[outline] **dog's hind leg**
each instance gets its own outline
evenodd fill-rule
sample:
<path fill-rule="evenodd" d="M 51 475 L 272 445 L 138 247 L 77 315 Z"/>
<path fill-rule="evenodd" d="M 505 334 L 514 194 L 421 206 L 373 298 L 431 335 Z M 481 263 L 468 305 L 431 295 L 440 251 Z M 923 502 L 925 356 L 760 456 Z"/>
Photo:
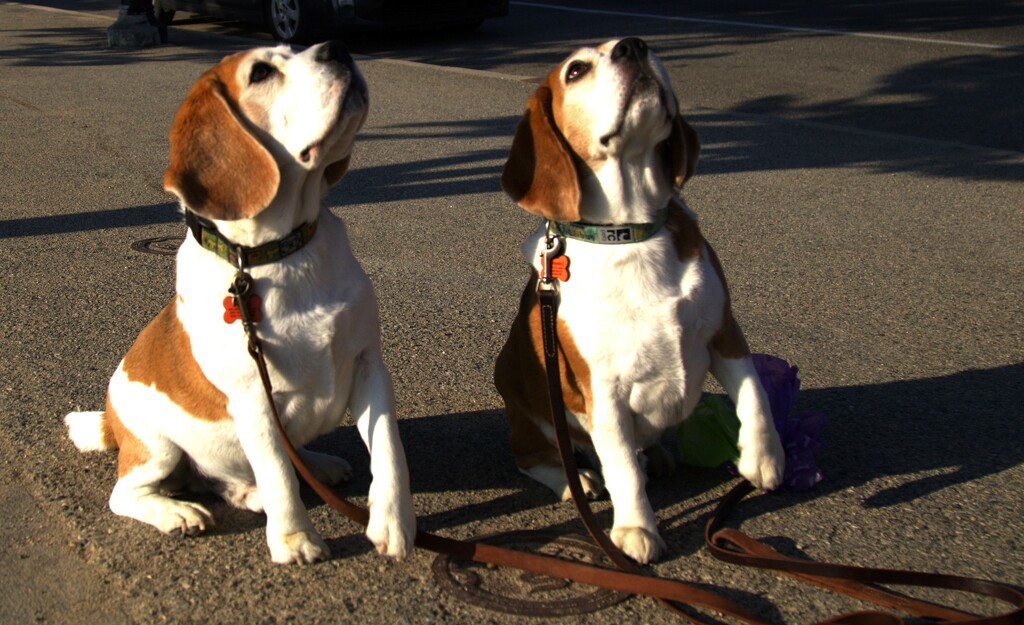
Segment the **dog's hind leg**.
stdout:
<path fill-rule="evenodd" d="M 350 479 L 352 475 L 352 469 L 350 464 L 342 458 L 332 455 L 310 451 L 301 447 L 297 452 L 305 464 L 312 472 L 315 478 L 327 485 L 333 486 Z M 222 497 L 229 504 L 237 508 L 254 512 L 264 512 L 264 507 L 259 490 L 253 480 L 247 481 L 240 480 L 221 482 L 215 480 L 212 484 L 208 484 L 206 488 L 201 490 L 212 490 Z"/>
<path fill-rule="evenodd" d="M 556 446 L 536 422 L 520 408 L 506 401 L 506 413 L 509 419 L 511 448 L 519 471 L 546 486 L 562 501 L 569 501 L 572 497 Z M 597 499 L 604 491 L 604 482 L 598 472 L 587 468 L 580 468 L 579 473 L 580 482 L 587 499 Z"/>
<path fill-rule="evenodd" d="M 334 455 L 316 452 L 301 447 L 297 452 L 303 461 L 313 473 L 314 477 L 328 485 L 336 485 L 351 479 L 353 472 L 351 465 L 344 459 Z"/>
<path fill-rule="evenodd" d="M 197 535 L 213 525 L 213 516 L 206 508 L 196 503 L 172 498 L 162 494 L 162 483 L 175 471 L 183 457 L 183 451 L 172 442 L 160 436 L 147 437 L 145 443 L 126 430 L 119 439 L 120 448 L 118 473 L 119 477 L 109 500 L 110 508 L 116 514 L 129 517 L 149 524 L 166 533 L 181 533 L 187 535 Z"/>
<path fill-rule="evenodd" d="M 118 480 L 108 502 L 113 513 L 147 523 L 166 533 L 180 532 L 187 535 L 200 533 L 213 524 L 213 518 L 209 511 L 199 504 L 173 499 L 164 494 L 169 479 L 178 475 L 185 454 L 179 447 L 151 428 L 145 434 L 145 442 L 124 425 L 115 409 L 109 391 L 104 412 L 81 412 L 69 414 L 65 419 L 71 438 L 81 450 L 99 450 L 119 447 L 118 468 Z M 120 388 L 129 398 L 135 389 L 121 377 L 116 375 L 111 387 Z"/>

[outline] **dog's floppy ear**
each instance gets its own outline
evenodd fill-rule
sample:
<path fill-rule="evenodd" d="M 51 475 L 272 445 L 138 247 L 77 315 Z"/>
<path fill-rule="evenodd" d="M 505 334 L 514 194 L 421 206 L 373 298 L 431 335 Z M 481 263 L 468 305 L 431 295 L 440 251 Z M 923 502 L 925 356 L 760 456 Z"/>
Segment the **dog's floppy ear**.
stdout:
<path fill-rule="evenodd" d="M 349 156 L 339 161 L 329 164 L 325 169 L 324 176 L 326 187 L 330 187 L 337 183 L 345 174 L 349 168 L 351 157 Z"/>
<path fill-rule="evenodd" d="M 520 122 L 502 175 L 502 186 L 505 192 L 524 209 L 556 221 L 579 221 L 580 185 L 571 149 L 554 122 L 552 111 L 552 91 L 547 85 L 541 85 L 528 101 L 526 113 Z"/>
<path fill-rule="evenodd" d="M 268 206 L 276 195 L 280 179 L 279 167 L 270 152 L 252 132 L 236 110 L 221 79 L 211 72 L 199 80 L 189 93 L 176 115 L 170 134 L 171 161 L 164 177 L 164 189 L 178 196 L 186 207 L 208 218 L 230 220 L 252 217 Z"/>
<path fill-rule="evenodd" d="M 696 132 L 679 114 L 672 121 L 672 128 L 669 138 L 665 141 L 666 163 L 669 179 L 676 190 L 680 189 L 686 181 L 694 175 L 700 148 L 699 138 Z"/>

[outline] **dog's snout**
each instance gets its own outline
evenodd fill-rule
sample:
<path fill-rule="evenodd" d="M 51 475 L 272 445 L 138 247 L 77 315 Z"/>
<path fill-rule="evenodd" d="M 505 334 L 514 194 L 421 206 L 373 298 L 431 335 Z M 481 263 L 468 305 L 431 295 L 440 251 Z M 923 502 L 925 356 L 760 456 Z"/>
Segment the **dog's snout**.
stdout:
<path fill-rule="evenodd" d="M 316 52 L 314 57 L 317 62 L 324 63 L 339 63 L 351 67 L 353 62 L 351 57 L 344 45 L 339 41 L 333 40 L 322 43 Z"/>
<path fill-rule="evenodd" d="M 642 60 L 646 58 L 648 53 L 648 49 L 647 45 L 641 38 L 631 37 L 620 40 L 613 48 L 611 54 L 611 60 L 616 61 L 621 59 Z"/>

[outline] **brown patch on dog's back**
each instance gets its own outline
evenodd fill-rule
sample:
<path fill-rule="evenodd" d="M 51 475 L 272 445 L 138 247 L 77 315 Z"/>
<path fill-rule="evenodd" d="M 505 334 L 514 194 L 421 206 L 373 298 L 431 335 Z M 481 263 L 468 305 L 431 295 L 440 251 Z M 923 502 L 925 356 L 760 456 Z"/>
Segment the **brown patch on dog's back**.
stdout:
<path fill-rule="evenodd" d="M 142 332 L 124 359 L 123 367 L 129 380 L 152 386 L 193 417 L 206 421 L 214 422 L 232 418 L 227 411 L 227 397 L 207 379 L 193 356 L 190 338 L 176 313 L 177 300 L 175 297 Z"/>
<path fill-rule="evenodd" d="M 558 356 L 564 403 L 567 409 L 577 415 L 589 415 L 589 406 L 592 401 L 589 366 L 580 354 L 568 326 L 561 318 L 556 321 L 558 341 Z M 544 351 L 539 304 L 534 296 L 534 301 L 528 312 L 531 339 L 534 353 L 540 362 Z M 527 297 L 535 294 L 536 275 L 527 286 Z M 544 388 L 547 389 L 546 378 Z"/>

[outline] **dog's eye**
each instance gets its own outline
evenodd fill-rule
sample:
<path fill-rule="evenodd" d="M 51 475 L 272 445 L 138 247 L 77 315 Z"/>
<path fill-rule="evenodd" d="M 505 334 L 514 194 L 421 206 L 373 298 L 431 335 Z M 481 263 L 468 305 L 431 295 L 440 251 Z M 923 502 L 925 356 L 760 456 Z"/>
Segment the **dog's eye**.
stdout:
<path fill-rule="evenodd" d="M 566 74 L 566 82 L 570 83 L 582 77 L 588 73 L 592 67 L 591 64 L 581 61 L 573 61 L 568 67 Z"/>
<path fill-rule="evenodd" d="M 276 72 L 276 68 L 268 63 L 262 62 L 257 62 L 252 67 L 250 75 L 250 84 L 254 84 L 262 82 L 271 76 Z"/>

